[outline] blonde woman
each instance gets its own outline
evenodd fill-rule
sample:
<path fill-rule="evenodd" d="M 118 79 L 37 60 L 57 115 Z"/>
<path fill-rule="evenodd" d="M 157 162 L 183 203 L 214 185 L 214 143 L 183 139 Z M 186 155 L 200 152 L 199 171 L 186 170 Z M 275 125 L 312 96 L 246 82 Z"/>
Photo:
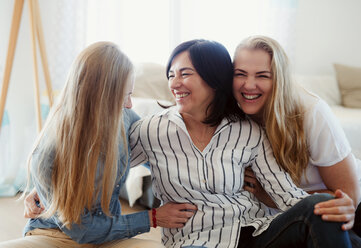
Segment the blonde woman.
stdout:
<path fill-rule="evenodd" d="M 290 175 L 295 183 L 308 192 L 324 192 L 333 194 L 336 199 L 325 202 L 316 205 L 315 213 L 322 216 L 322 220 L 344 222 L 342 226 L 343 231 L 351 229 L 354 223 L 355 209 L 360 200 L 360 192 L 358 181 L 361 175 L 356 176 L 356 161 L 351 152 L 350 146 L 339 124 L 326 103 L 317 96 L 293 84 L 287 56 L 281 46 L 274 40 L 268 37 L 260 36 L 254 36 L 246 39 L 238 45 L 234 57 L 234 95 L 241 109 L 254 120 L 263 126 L 272 146 L 276 160 Z M 265 193 L 252 172 L 247 170 L 245 180 L 249 184 L 244 188 L 253 193 L 267 205 L 274 207 L 273 200 Z"/>
<path fill-rule="evenodd" d="M 44 210 L 38 218 L 30 219 L 25 228 L 25 237 L 17 240 L 1 243 L 0 247 L 142 247 L 163 247 L 160 243 L 131 238 L 135 235 L 149 231 L 155 217 L 158 225 L 168 227 L 181 227 L 192 213 L 181 211 L 190 209 L 184 204 L 169 204 L 159 208 L 154 217 L 149 210 L 122 216 L 119 195 L 120 186 L 124 183 L 129 169 L 128 159 L 129 157 L 128 130 L 132 123 L 139 119 L 134 112 L 130 112 L 131 104 L 130 96 L 133 88 L 133 66 L 130 60 L 111 42 L 98 42 L 85 49 L 77 58 L 72 66 L 68 79 L 58 102 L 40 135 L 30 159 L 30 170 L 31 180 L 38 194 L 34 196 L 43 204 Z"/>

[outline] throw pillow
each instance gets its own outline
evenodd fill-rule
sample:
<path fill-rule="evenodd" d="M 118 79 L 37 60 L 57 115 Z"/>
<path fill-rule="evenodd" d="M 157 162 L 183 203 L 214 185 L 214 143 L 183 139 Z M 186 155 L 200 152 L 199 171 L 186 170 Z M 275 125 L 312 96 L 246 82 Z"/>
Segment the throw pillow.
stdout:
<path fill-rule="evenodd" d="M 158 64 L 152 63 L 142 63 L 137 65 L 136 69 L 135 82 L 133 93 L 133 97 L 149 98 L 153 99 L 170 101 L 171 102 L 175 102 L 172 94 L 168 87 L 168 80 L 166 76 L 166 70 L 164 66 Z"/>
<path fill-rule="evenodd" d="M 334 64 L 337 79 L 341 94 L 342 101 L 342 105 L 346 107 L 357 108 L 361 108 L 361 68 L 357 67 L 348 66 L 339 64 Z"/>

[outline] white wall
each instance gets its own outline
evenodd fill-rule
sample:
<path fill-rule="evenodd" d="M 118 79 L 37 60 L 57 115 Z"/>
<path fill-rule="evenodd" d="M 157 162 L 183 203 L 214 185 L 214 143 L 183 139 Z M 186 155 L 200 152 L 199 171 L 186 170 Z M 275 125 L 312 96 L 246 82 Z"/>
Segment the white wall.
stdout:
<path fill-rule="evenodd" d="M 342 63 L 354 66 L 361 66 L 361 54 L 360 50 L 361 42 L 361 0 L 298 0 L 298 7 L 296 34 L 297 38 L 294 64 L 295 72 L 301 74 L 334 74 L 332 63 Z"/>

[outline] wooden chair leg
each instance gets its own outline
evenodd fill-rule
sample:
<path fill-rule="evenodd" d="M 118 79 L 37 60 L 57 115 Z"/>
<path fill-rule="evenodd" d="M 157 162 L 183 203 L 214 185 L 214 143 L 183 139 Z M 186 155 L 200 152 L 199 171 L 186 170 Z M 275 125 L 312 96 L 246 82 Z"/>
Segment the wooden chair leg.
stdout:
<path fill-rule="evenodd" d="M 24 2 L 24 0 L 15 0 L 11 27 L 8 47 L 6 60 L 5 67 L 4 77 L 2 85 L 0 100 L 0 131 L 1 129 L 2 121 L 5 108 L 8 89 L 11 73 L 16 46 L 18 35 L 21 18 Z"/>
<path fill-rule="evenodd" d="M 39 133 L 42 127 L 42 122 L 40 104 L 40 90 L 39 85 L 38 68 L 37 59 L 36 40 L 36 36 L 37 28 L 36 19 L 34 13 L 34 1 L 32 0 L 28 0 L 29 8 L 30 25 L 31 33 L 32 46 L 33 56 L 34 81 L 34 86 L 35 104 L 37 119 L 37 125 Z"/>
<path fill-rule="evenodd" d="M 42 24 L 41 20 L 39 4 L 38 0 L 33 0 L 37 27 L 36 29 L 37 31 L 37 35 L 40 53 L 43 67 L 45 82 L 46 84 L 49 101 L 49 106 L 52 107 L 53 103 L 53 92 L 48 64 L 45 46 L 45 42 L 43 32 Z"/>

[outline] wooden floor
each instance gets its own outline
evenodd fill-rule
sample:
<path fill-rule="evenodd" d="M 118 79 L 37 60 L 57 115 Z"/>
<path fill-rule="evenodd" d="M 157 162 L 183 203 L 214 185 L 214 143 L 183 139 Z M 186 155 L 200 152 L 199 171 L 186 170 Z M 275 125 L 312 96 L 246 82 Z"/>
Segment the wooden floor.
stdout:
<path fill-rule="evenodd" d="M 12 197 L 10 198 L 0 198 L 0 242 L 21 237 L 22 237 L 22 231 L 27 221 L 23 216 L 24 207 L 23 206 L 23 201 L 17 201 L 18 197 Z M 148 239 L 160 241 L 161 237 L 160 228 L 151 228 L 151 232 L 136 236 L 137 238 Z M 125 214 L 141 211 L 144 209 L 142 207 L 138 206 L 130 208 L 127 202 L 122 200 L 121 202 L 122 206 L 122 213 Z"/>

